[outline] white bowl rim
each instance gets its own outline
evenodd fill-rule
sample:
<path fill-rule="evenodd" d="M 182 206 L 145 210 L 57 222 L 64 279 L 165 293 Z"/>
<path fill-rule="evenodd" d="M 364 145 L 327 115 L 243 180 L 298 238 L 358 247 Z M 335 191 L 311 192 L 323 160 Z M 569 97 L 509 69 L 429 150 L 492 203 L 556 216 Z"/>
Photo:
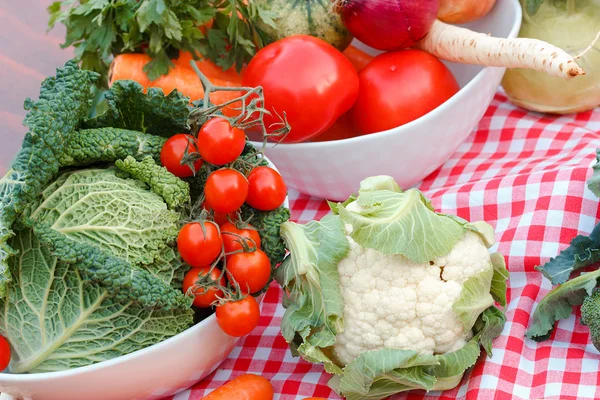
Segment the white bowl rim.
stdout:
<path fill-rule="evenodd" d="M 26 373 L 18 374 L 4 373 L 0 372 L 0 378 L 5 382 L 11 382 L 13 383 L 34 381 L 39 382 L 71 377 L 84 373 L 89 373 L 116 365 L 142 356 L 161 347 L 180 339 L 184 336 L 193 334 L 209 324 L 217 323 L 214 311 L 210 316 L 176 335 L 157 343 L 139 350 L 107 360 L 93 364 L 59 371 L 36 373 Z M 290 207 L 289 196 L 286 197 L 282 206 L 291 211 Z M 279 172 L 275 165 L 265 156 L 263 156 L 270 167 Z M 264 299 L 264 293 L 259 297 Z"/>
<path fill-rule="evenodd" d="M 331 147 L 341 143 L 357 143 L 366 142 L 375 137 L 383 137 L 397 134 L 396 130 L 406 127 L 410 127 L 427 119 L 436 118 L 441 111 L 443 106 L 450 106 L 459 101 L 469 92 L 471 87 L 476 85 L 486 77 L 490 72 L 491 68 L 500 68 L 498 67 L 489 67 L 484 68 L 479 72 L 463 87 L 455 94 L 440 106 L 418 118 L 403 125 L 386 130 L 343 139 L 317 142 L 283 143 L 267 142 L 267 148 L 280 147 L 293 148 L 299 151 L 310 150 L 317 147 L 322 148 Z M 513 6 L 516 10 L 515 20 L 507 38 L 514 38 L 518 36 L 522 14 L 522 9 L 518 0 L 512 0 Z M 262 145 L 262 142 L 250 141 L 253 145 L 258 147 Z"/>

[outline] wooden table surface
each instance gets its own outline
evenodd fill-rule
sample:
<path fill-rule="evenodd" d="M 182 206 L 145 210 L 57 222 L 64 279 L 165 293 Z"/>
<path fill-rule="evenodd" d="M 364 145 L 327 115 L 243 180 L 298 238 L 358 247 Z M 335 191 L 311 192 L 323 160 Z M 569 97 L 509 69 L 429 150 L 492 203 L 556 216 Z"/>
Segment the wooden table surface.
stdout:
<path fill-rule="evenodd" d="M 20 147 L 23 136 L 27 129 L 21 124 L 25 114 L 23 103 L 27 96 L 37 100 L 41 81 L 46 77 L 54 74 L 56 67 L 60 66 L 73 56 L 72 49 L 61 49 L 60 45 L 64 40 L 65 31 L 63 25 L 59 25 L 47 33 L 48 14 L 46 9 L 54 0 L 5 0 L 0 2 L 0 119 L 1 123 L 0 136 L 0 173 L 4 173 Z"/>

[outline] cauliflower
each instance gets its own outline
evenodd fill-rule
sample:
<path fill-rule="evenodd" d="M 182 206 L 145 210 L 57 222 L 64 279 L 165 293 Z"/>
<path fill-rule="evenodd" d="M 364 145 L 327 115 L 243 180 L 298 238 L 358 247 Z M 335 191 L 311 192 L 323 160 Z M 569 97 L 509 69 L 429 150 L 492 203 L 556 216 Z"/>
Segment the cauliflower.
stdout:
<path fill-rule="evenodd" d="M 338 272 L 342 295 L 345 306 L 343 316 L 345 328 L 337 337 L 333 350 L 336 358 L 346 365 L 365 351 L 387 348 L 412 349 L 427 354 L 437 354 L 460 350 L 473 335 L 466 329 L 451 307 L 460 296 L 464 282 L 469 278 L 487 270 L 492 270 L 490 255 L 482 240 L 476 233 L 467 232 L 448 255 L 434 259 L 431 263 L 417 264 L 401 255 L 385 255 L 373 249 L 365 249 L 349 237 L 350 253 L 338 263 Z M 494 304 L 490 294 L 486 308 Z"/>
<path fill-rule="evenodd" d="M 395 393 L 413 389 L 447 389 L 458 385 L 465 370 L 476 362 L 482 345 L 490 354 L 492 341 L 503 329 L 505 316 L 493 303 L 504 306 L 507 274 L 502 256 L 487 250 L 493 243 L 493 229 L 485 222 L 469 223 L 459 218 L 436 213 L 427 199 L 416 189 L 402 191 L 390 177 L 379 176 L 362 181 L 359 193 L 341 204 L 330 204 L 333 212 L 322 219 L 303 225 L 287 222 L 280 229 L 291 254 L 276 271 L 276 279 L 287 290 L 283 305 L 287 308 L 281 324 L 282 333 L 295 353 L 312 362 L 322 362 L 327 371 L 337 375 L 329 382 L 333 388 L 348 399 L 381 399 Z"/>

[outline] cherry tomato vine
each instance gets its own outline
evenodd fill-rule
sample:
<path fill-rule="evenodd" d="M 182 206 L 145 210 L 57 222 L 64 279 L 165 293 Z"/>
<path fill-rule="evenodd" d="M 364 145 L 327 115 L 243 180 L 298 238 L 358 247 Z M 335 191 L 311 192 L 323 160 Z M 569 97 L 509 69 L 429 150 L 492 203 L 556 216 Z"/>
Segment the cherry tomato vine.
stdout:
<path fill-rule="evenodd" d="M 258 322 L 259 315 L 258 306 L 253 296 L 261 292 L 271 279 L 271 267 L 269 259 L 262 250 L 258 231 L 248 222 L 252 219 L 242 220 L 240 208 L 245 204 L 261 211 L 273 210 L 281 206 L 285 198 L 286 188 L 280 175 L 274 170 L 264 165 L 264 152 L 269 139 L 281 140 L 291 131 L 285 113 L 275 115 L 278 122 L 266 127 L 264 116 L 274 117 L 264 106 L 264 95 L 262 87 L 222 87 L 213 85 L 192 61 L 192 65 L 204 89 L 204 99 L 193 108 L 188 118 L 189 134 L 179 134 L 168 140 L 161 153 L 162 164 L 175 175 L 184 178 L 206 176 L 202 192 L 195 201 L 182 210 L 186 217 L 176 242 L 183 261 L 192 267 L 184 278 L 182 290 L 194 299 L 194 306 L 204 308 L 216 306 L 218 325 L 231 336 L 242 336 L 250 332 Z M 263 146 L 255 151 L 244 151 L 247 144 L 245 132 L 250 130 L 261 132 L 263 139 Z M 210 94 L 219 91 L 237 91 L 242 95 L 221 104 L 210 104 Z M 183 150 L 182 140 L 187 141 Z M 246 323 L 240 325 L 242 318 Z"/>

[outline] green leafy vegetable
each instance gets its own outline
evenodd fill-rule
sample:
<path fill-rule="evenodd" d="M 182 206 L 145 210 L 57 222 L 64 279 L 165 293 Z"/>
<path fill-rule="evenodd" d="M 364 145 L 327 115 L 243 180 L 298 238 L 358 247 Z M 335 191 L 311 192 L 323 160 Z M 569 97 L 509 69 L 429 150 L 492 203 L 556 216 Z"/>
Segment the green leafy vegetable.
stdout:
<path fill-rule="evenodd" d="M 247 221 L 256 228 L 261 238 L 261 248 L 266 253 L 270 260 L 273 268 L 284 260 L 286 252 L 286 247 L 280 234 L 280 225 L 290 219 L 290 210 L 284 207 L 280 207 L 274 210 L 265 212 L 254 209 L 250 206 L 244 205 L 242 208 L 242 218 Z"/>
<path fill-rule="evenodd" d="M 556 321 L 567 318 L 571 315 L 573 306 L 581 305 L 588 296 L 591 295 L 600 278 L 600 269 L 593 272 L 583 274 L 555 288 L 544 297 L 538 304 L 532 317 L 529 328 L 526 333 L 527 338 L 537 341 L 543 341 L 549 338 L 554 327 Z"/>
<path fill-rule="evenodd" d="M 494 270 L 494 272 L 491 283 L 490 292 L 494 300 L 500 304 L 500 306 L 505 307 L 506 305 L 507 280 L 509 276 L 509 272 L 506 268 L 504 257 L 499 253 L 491 253 L 491 259 Z"/>
<path fill-rule="evenodd" d="M 196 59 L 206 57 L 226 69 L 234 65 L 239 69 L 263 46 L 269 42 L 268 37 L 256 23 L 271 24 L 272 13 L 252 2 L 246 4 L 241 0 L 216 1 L 212 0 L 131 0 L 107 1 L 62 0 L 52 3 L 48 9 L 50 14 L 49 27 L 54 27 L 58 22 L 66 26 L 66 38 L 62 47 L 74 46 L 76 59 L 86 69 L 100 72 L 103 86 L 107 86 L 107 75 L 113 55 L 124 53 L 147 53 L 152 59 L 143 69 L 151 81 L 167 74 L 173 66 L 171 59 L 177 58 L 180 50 L 190 52 Z M 200 27 L 212 21 L 212 27 L 202 31 Z"/>
<path fill-rule="evenodd" d="M 570 246 L 565 249 L 556 257 L 551 259 L 543 266 L 535 268 L 550 280 L 553 285 L 561 284 L 567 281 L 573 272 L 585 267 L 592 265 L 600 261 L 600 225 L 597 225 L 589 236 L 578 235 L 571 241 Z"/>
<path fill-rule="evenodd" d="M 148 156 L 140 162 L 136 161 L 132 156 L 128 156 L 125 160 L 117 160 L 115 163 L 116 167 L 129 174 L 134 178 L 149 185 L 153 192 L 161 196 L 171 209 L 177 208 L 189 201 L 190 191 L 189 185 L 169 172 L 165 167 L 156 164 L 152 158 Z"/>
<path fill-rule="evenodd" d="M 494 300 L 490 292 L 491 286 L 491 282 L 494 273 L 494 269 L 489 269 L 469 278 L 463 285 L 460 296 L 452 305 L 453 310 L 459 317 L 466 331 L 472 328 L 479 317 L 484 311 L 494 304 Z"/>
<path fill-rule="evenodd" d="M 21 150 L 11 168 L 0 181 L 0 298 L 5 295 L 6 285 L 9 280 L 7 260 L 14 253 L 6 243 L 12 235 L 11 226 L 29 203 L 40 193 L 42 189 L 58 172 L 60 165 L 59 158 L 65 150 L 75 128 L 86 115 L 92 98 L 91 87 L 98 77 L 96 73 L 79 69 L 74 62 L 68 62 L 64 68 L 59 68 L 55 77 L 47 78 L 42 84 L 39 100 L 34 102 L 30 99 L 25 100 L 25 107 L 29 112 L 23 122 L 30 130 L 25 136 Z"/>
<path fill-rule="evenodd" d="M 13 373 L 26 372 L 48 372 L 83 366 L 112 358 L 117 354 L 126 354 L 164 340 L 188 328 L 192 322 L 192 309 L 184 308 L 168 311 L 154 310 L 130 302 L 118 302 L 101 286 L 84 279 L 76 265 L 62 261 L 51 254 L 48 248 L 42 244 L 31 229 L 23 229 L 10 241 L 19 254 L 10 260 L 10 271 L 13 279 L 6 299 L 0 302 L 3 313 L 0 317 L 2 333 L 7 336 L 13 349 L 13 357 L 10 368 Z M 61 316 L 60 323 L 54 323 L 57 314 Z"/>
<path fill-rule="evenodd" d="M 105 95 L 105 102 L 108 108 L 104 113 L 84 122 L 84 127 L 91 128 L 109 127 L 126 129 L 165 137 L 169 137 L 175 132 L 188 132 L 187 121 L 190 112 L 189 99 L 177 91 L 173 91 L 166 97 L 160 88 L 148 88 L 145 94 L 144 89 L 139 83 L 132 81 L 116 81 Z"/>
<path fill-rule="evenodd" d="M 422 194 L 416 188 L 403 192 L 398 192 L 386 190 L 360 190 L 356 201 L 346 206 L 338 205 L 338 211 L 344 223 L 352 224 L 354 229 L 351 233 L 351 237 L 364 247 L 377 249 L 385 254 L 401 254 L 413 261 L 419 263 L 425 262 L 448 253 L 464 234 L 465 228 L 452 218 L 433 212 L 423 200 Z M 355 203 L 359 207 L 352 207 Z"/>
<path fill-rule="evenodd" d="M 507 271 L 501 254 L 489 254 L 488 247 L 493 244 L 493 229 L 484 223 L 471 224 L 459 218 L 435 213 L 429 200 L 416 190 L 402 191 L 391 177 L 373 177 L 363 181 L 357 196 L 351 196 L 345 203 L 329 204 L 333 212 L 319 220 L 302 225 L 291 222 L 282 223 L 281 234 L 291 254 L 275 271 L 275 277 L 284 290 L 283 304 L 286 310 L 281 323 L 281 330 L 293 353 L 310 362 L 323 364 L 327 372 L 334 374 L 329 383 L 336 392 L 350 400 L 378 400 L 409 390 L 444 390 L 457 386 L 466 370 L 474 365 L 480 355 L 481 346 L 491 355 L 492 340 L 502 332 L 506 319 L 503 312 L 494 306 L 494 300 L 505 306 Z"/>
<path fill-rule="evenodd" d="M 59 174 L 64 167 L 78 167 L 95 163 L 109 163 L 128 156 L 141 159 L 147 156 L 157 157 L 165 138 L 113 127 L 79 130 L 87 116 L 93 94 L 91 89 L 98 74 L 79 69 L 73 60 L 42 84 L 39 101 L 25 101 L 28 112 L 24 122 L 31 130 L 26 134 L 21 150 L 7 175 L 0 182 L 0 224 L 1 240 L 0 269 L 3 273 L 0 289 L 4 312 L 0 324 L 17 356 L 10 368 L 16 372 L 54 370 L 89 364 L 142 348 L 180 332 L 192 323 L 191 300 L 171 286 L 187 269 L 171 246 L 178 232 L 179 213 L 168 209 L 164 197 L 150 191 L 168 181 L 184 192 L 186 184 L 147 161 L 137 171 L 149 184 L 105 164 L 90 169 L 72 170 Z M 57 323 L 56 315 L 61 315 L 61 324 Z M 87 345 L 90 351 L 81 351 Z"/>
<path fill-rule="evenodd" d="M 588 326 L 590 330 L 590 335 L 594 346 L 598 349 L 600 348 L 600 292 L 598 289 L 594 289 L 593 293 L 589 296 L 585 298 L 581 308 L 581 323 Z"/>

